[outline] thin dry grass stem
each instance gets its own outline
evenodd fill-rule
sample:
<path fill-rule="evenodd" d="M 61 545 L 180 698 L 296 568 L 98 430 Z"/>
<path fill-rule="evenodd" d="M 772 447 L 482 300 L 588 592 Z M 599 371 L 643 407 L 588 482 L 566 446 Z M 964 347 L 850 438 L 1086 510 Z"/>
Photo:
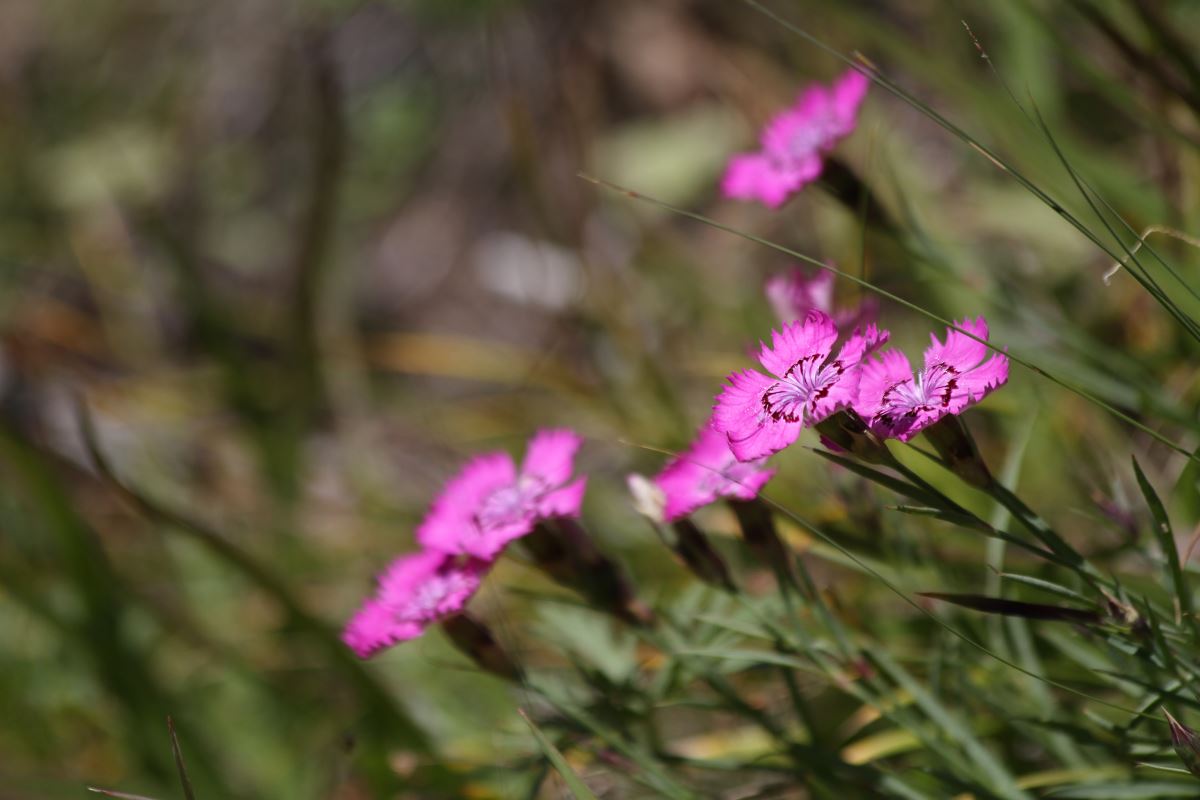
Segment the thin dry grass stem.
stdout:
<path fill-rule="evenodd" d="M 1138 237 L 1137 242 L 1130 246 L 1129 252 L 1125 257 L 1115 262 L 1101 277 L 1107 286 L 1112 279 L 1142 247 L 1150 235 L 1157 234 L 1169 236 L 1194 248 L 1200 249 L 1200 239 L 1168 226 L 1155 224 L 1146 227 Z"/>

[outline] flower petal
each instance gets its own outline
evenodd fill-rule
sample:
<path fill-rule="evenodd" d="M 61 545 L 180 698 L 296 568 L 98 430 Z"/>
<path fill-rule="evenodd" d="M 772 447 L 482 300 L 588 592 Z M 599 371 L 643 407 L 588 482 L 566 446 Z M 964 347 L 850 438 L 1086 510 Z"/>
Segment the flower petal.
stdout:
<path fill-rule="evenodd" d="M 766 390 L 775 383 L 775 379 L 753 370 L 744 370 L 732 374 L 727 378 L 728 384 L 716 398 L 713 410 L 712 427 L 719 432 L 728 435 L 736 431 L 741 432 L 760 424 L 766 415 L 761 398 Z"/>
<path fill-rule="evenodd" d="M 1007 382 L 1009 371 L 1009 360 L 1005 355 L 995 354 L 982 364 L 961 376 L 959 389 L 965 396 L 964 406 L 978 402 L 993 391 Z"/>
<path fill-rule="evenodd" d="M 849 367 L 860 363 L 862 359 L 887 342 L 891 336 L 888 330 L 879 328 L 873 323 L 868 323 L 864 329 L 855 329 L 839 352 L 836 360 Z"/>
<path fill-rule="evenodd" d="M 852 132 L 856 126 L 859 109 L 871 82 L 867 76 L 857 70 L 851 69 L 844 73 L 832 86 L 830 106 L 832 115 L 836 122 L 835 130 L 838 136 L 843 137 Z"/>
<path fill-rule="evenodd" d="M 495 551 L 494 545 L 489 544 L 481 550 L 478 545 L 479 531 L 476 517 L 484 501 L 499 489 L 513 484 L 516 479 L 515 466 L 509 454 L 497 452 L 478 456 L 468 462 L 458 474 L 448 482 L 415 532 L 416 539 L 422 546 L 445 553 L 467 553 L 487 558 L 487 553 Z"/>
<path fill-rule="evenodd" d="M 824 388 L 822 395 L 814 398 L 807 413 L 806 424 L 811 426 L 823 420 L 840 409 L 851 407 L 857 398 L 859 382 L 861 374 L 858 363 L 844 362 L 849 364 L 839 379 L 831 385 Z"/>
<path fill-rule="evenodd" d="M 540 518 L 569 517 L 574 518 L 580 516 L 582 502 L 586 489 L 587 480 L 585 476 L 560 489 L 551 492 L 541 497 L 537 509 Z"/>
<path fill-rule="evenodd" d="M 474 559 L 461 560 L 455 557 L 431 551 L 423 551 L 396 558 L 380 577 L 375 595 L 364 602 L 345 627 L 341 638 L 360 657 L 365 658 L 393 644 L 420 636 L 428 626 L 443 618 L 460 612 L 477 590 L 490 564 Z"/>
<path fill-rule="evenodd" d="M 394 644 L 420 636 L 425 630 L 425 624 L 415 622 L 397 621 L 387 607 L 373 599 L 368 599 L 348 622 L 342 633 L 341 639 L 359 658 L 367 658 L 379 651 Z"/>
<path fill-rule="evenodd" d="M 903 352 L 894 349 L 883 352 L 878 358 L 864 362 L 861 368 L 856 401 L 853 408 L 872 428 L 880 436 L 888 437 L 894 434 L 894 427 L 888 414 L 892 409 L 885 407 L 883 400 L 886 393 L 899 384 L 913 382 L 914 378 L 911 366 Z"/>
<path fill-rule="evenodd" d="M 826 270 L 819 270 L 810 276 L 797 266 L 790 271 L 772 276 L 765 284 L 764 291 L 770 304 L 782 323 L 786 324 L 804 319 L 810 310 L 816 309 L 828 313 L 833 313 L 834 274 Z"/>
<path fill-rule="evenodd" d="M 777 471 L 774 467 L 765 469 L 758 469 L 743 476 L 733 475 L 731 480 L 726 484 L 725 496 L 745 500 L 751 500 L 758 496 L 764 486 L 773 478 Z"/>
<path fill-rule="evenodd" d="M 716 500 L 715 487 L 718 481 L 704 479 L 711 476 L 733 457 L 726 435 L 708 425 L 704 425 L 690 446 L 670 460 L 660 473 L 653 478 L 653 482 L 662 492 L 665 499 L 664 516 L 666 521 L 673 522 Z"/>
<path fill-rule="evenodd" d="M 765 410 L 762 399 L 765 391 L 776 383 L 773 379 L 754 371 L 748 370 L 728 376 L 729 383 L 717 398 L 711 425 L 727 437 L 731 451 L 739 461 L 748 461 L 764 457 L 785 448 L 796 440 L 803 426 L 800 422 L 775 421 Z"/>
<path fill-rule="evenodd" d="M 796 441 L 804 425 L 799 422 L 776 421 L 768 417 L 766 421 L 754 429 L 745 429 L 727 434 L 731 450 L 739 461 L 750 461 L 766 457 L 785 449 Z"/>
<path fill-rule="evenodd" d="M 822 311 L 812 310 L 803 322 L 796 322 L 785 326 L 779 331 L 772 330 L 772 346 L 763 345 L 757 359 L 767 371 L 782 378 L 798 361 L 818 353 L 823 361 L 830 354 L 839 333 L 831 317 Z"/>
<path fill-rule="evenodd" d="M 759 201 L 770 208 L 779 208 L 796 191 L 820 174 L 821 168 L 820 158 L 807 158 L 794 164 L 785 164 L 760 153 L 739 154 L 730 160 L 722 181 L 722 194 L 728 198 Z"/>
<path fill-rule="evenodd" d="M 661 491 L 665 500 L 663 515 L 666 521 L 673 522 L 723 497 L 751 499 L 774 474 L 774 470 L 762 468 L 761 461 L 744 463 L 737 461 L 725 435 L 706 424 L 701 429 L 688 449 L 678 454 L 654 479 L 654 483 Z"/>
<path fill-rule="evenodd" d="M 582 437 L 569 429 L 547 429 L 538 431 L 529 442 L 521 469 L 522 475 L 538 477 L 549 487 L 558 487 L 569 480 L 573 471 L 574 458 L 583 441 Z"/>
<path fill-rule="evenodd" d="M 440 588 L 433 605 L 424 612 L 431 617 L 456 613 L 462 609 L 477 590 L 490 566 L 488 562 L 481 559 L 458 557 L 432 551 L 422 551 L 396 558 L 379 578 L 376 599 L 381 603 L 397 611 L 403 611 L 423 589 L 436 582 Z"/>
<path fill-rule="evenodd" d="M 959 372 L 965 372 L 979 365 L 990 351 L 983 343 L 952 329 L 947 329 L 945 345 L 939 342 L 935 334 L 931 334 L 931 344 L 926 350 L 924 356 L 927 370 L 939 364 L 946 364 L 952 366 Z M 956 327 L 960 328 L 986 341 L 989 333 L 987 324 L 982 316 L 974 321 L 967 319 L 955 323 Z"/>

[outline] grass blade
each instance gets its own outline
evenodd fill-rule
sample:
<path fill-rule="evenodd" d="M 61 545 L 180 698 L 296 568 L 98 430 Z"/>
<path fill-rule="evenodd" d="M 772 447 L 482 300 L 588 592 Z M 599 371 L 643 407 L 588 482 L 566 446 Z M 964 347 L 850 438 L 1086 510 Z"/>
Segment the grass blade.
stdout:
<path fill-rule="evenodd" d="M 1188 620 L 1194 639 L 1197 632 L 1191 593 L 1187 585 L 1171 524 L 1164 506 L 1153 487 L 1149 482 L 1135 457 L 1132 462 L 1138 485 L 1149 508 L 1154 522 L 1153 528 L 1156 539 L 1167 561 L 1167 571 L 1181 615 Z"/>
<path fill-rule="evenodd" d="M 524 710 L 519 710 L 520 714 L 529 727 L 546 757 L 562 777 L 573 797 L 577 800 L 597 800 L 596 796 L 592 793 L 575 772 L 562 754 L 549 739 L 531 719 Z"/>
<path fill-rule="evenodd" d="M 179 775 L 181 785 L 183 789 L 185 800 L 197 800 L 186 770 L 174 723 L 172 718 L 168 715 L 167 720 L 167 725 L 171 741 L 172 749 L 175 762 Z"/>
<path fill-rule="evenodd" d="M 1073 608 L 1037 603 L 1033 603 L 983 595 L 934 592 L 916 592 L 918 596 L 933 599 L 986 613 L 1049 621 L 1063 621 L 1087 624 L 1099 624 L 1102 620 L 1101 614 L 1095 610 Z"/>

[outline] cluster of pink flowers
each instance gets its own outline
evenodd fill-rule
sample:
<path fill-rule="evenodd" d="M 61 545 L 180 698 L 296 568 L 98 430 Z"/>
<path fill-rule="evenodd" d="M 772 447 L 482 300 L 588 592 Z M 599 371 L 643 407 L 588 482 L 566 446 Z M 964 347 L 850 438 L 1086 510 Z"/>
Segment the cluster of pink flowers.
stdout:
<path fill-rule="evenodd" d="M 586 483 L 584 476 L 572 481 L 574 459 L 583 439 L 570 430 L 542 430 L 532 438 L 519 471 L 508 453 L 498 452 L 477 456 L 448 482 L 415 534 L 422 551 L 397 558 L 379 578 L 374 596 L 369 597 L 346 626 L 342 640 L 362 658 L 394 644 L 420 636 L 428 626 L 462 612 L 490 568 L 509 543 L 529 533 L 544 519 L 579 516 Z"/>
<path fill-rule="evenodd" d="M 803 429 L 813 427 L 839 411 L 854 411 L 876 437 L 906 441 L 951 413 L 956 415 L 1007 381 L 1008 361 L 1002 354 L 990 355 L 987 345 L 956 330 L 948 330 L 944 344 L 933 337 L 921 370 L 914 374 L 904 353 L 892 349 L 872 357 L 889 339 L 889 333 L 876 325 L 877 304 L 869 299 L 848 310 L 836 310 L 833 301 L 834 275 L 823 270 L 810 277 L 799 269 L 770 278 L 764 290 L 782 325 L 760 349 L 757 358 L 764 371 L 746 370 L 732 374 L 693 444 L 669 463 L 651 482 L 658 495 L 655 511 L 663 521 L 673 522 L 718 499 L 752 500 L 775 473 L 765 461 L 794 442 Z M 853 132 L 870 79 L 853 69 L 828 86 L 810 85 L 793 105 L 770 120 L 762 131 L 759 151 L 736 155 L 730 160 L 722 182 L 723 193 L 730 198 L 757 200 L 774 209 L 822 173 L 824 158 L 841 139 Z M 985 342 L 989 335 L 983 318 L 955 325 Z"/>
<path fill-rule="evenodd" d="M 875 323 L 877 304 L 868 300 L 847 311 L 834 309 L 832 272 L 821 271 L 812 277 L 797 269 L 769 280 L 765 291 L 782 324 L 756 354 L 762 370 L 736 371 L 716 398 L 711 417 L 688 448 L 671 460 L 651 481 L 632 475 L 629 483 L 644 513 L 688 531 L 687 516 L 717 500 L 751 501 L 777 472 L 766 464 L 769 457 L 794 443 L 803 431 L 841 412 L 854 412 L 876 438 L 906 441 L 949 415 L 959 414 L 1007 381 L 1008 359 L 987 347 L 988 329 L 984 319 L 962 321 L 926 349 L 921 369 L 914 373 L 905 354 L 893 349 L 874 354 L 887 343 L 890 334 Z M 345 627 L 343 639 L 361 658 L 423 633 L 429 625 L 460 616 L 495 561 L 510 543 L 533 532 L 542 521 L 579 516 L 587 478 L 573 479 L 574 458 L 583 440 L 570 430 L 542 430 L 532 438 L 520 468 L 502 451 L 477 456 L 448 482 L 415 533 L 422 551 L 398 558 L 382 573 L 375 591 Z M 824 158 L 838 141 L 853 131 L 869 80 L 852 70 L 827 87 L 810 86 L 793 107 L 773 118 L 763 131 L 759 152 L 736 155 L 730 162 L 721 186 L 728 197 L 759 200 L 773 209 L 821 173 Z M 606 572 L 599 583 L 620 581 Z"/>
<path fill-rule="evenodd" d="M 720 499 L 748 500 L 755 497 L 776 472 L 767 466 L 767 458 L 794 443 L 804 428 L 811 428 L 839 411 L 855 411 L 877 438 L 906 441 L 946 416 L 960 413 L 1008 381 L 1008 358 L 987 348 L 988 330 L 985 320 L 964 320 L 954 326 L 978 338 L 948 328 L 944 343 L 933 336 L 922 367 L 915 375 L 904 353 L 894 349 L 872 356 L 889 340 L 889 332 L 876 326 L 872 307 L 845 312 L 841 319 L 858 323 L 847 335 L 832 315 L 832 284 L 820 275 L 808 279 L 798 270 L 767 283 L 768 297 L 775 303 L 786 297 L 790 303 L 779 311 L 784 320 L 802 311 L 806 316 L 772 331 L 771 345 L 763 344 L 757 358 L 764 371 L 745 370 L 731 374 L 723 391 L 716 397 L 712 417 L 701 429 L 691 446 L 670 462 L 651 482 L 660 494 L 660 517 L 670 523 Z"/>
<path fill-rule="evenodd" d="M 853 409 L 877 437 L 907 440 L 950 414 L 958 414 L 1007 381 L 1008 361 L 1003 354 L 989 354 L 987 326 L 983 319 L 956 323 L 956 327 L 975 335 L 979 340 L 948 328 L 945 344 L 932 337 L 933 342 L 925 353 L 923 369 L 914 374 L 903 352 L 888 349 L 875 359 L 868 357 L 890 337 L 873 323 L 850 334 L 834 355 L 839 332 L 833 320 L 823 311 L 812 310 L 806 319 L 772 332 L 773 346 L 763 345 L 758 361 L 769 374 L 748 370 L 730 375 L 725 389 L 716 399 L 711 427 L 726 435 L 730 449 L 740 461 L 760 459 L 780 451 L 795 441 L 802 429 L 812 427 L 839 410 Z"/>

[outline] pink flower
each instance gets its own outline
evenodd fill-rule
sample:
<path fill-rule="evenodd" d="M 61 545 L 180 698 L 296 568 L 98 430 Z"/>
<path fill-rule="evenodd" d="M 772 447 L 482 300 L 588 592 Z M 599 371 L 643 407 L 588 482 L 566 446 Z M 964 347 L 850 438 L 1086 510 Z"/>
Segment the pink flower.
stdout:
<path fill-rule="evenodd" d="M 476 456 L 449 482 L 416 532 L 416 539 L 424 547 L 444 553 L 468 555 L 485 560 L 494 559 L 508 543 L 529 533 L 540 520 L 556 517 L 577 517 L 587 482 L 583 477 L 569 483 L 575 454 L 582 442 L 581 437 L 569 430 L 542 430 L 531 439 L 519 474 L 510 455 L 500 452 Z"/>
<path fill-rule="evenodd" d="M 959 413 L 1005 383 L 1008 377 L 1008 358 L 1000 354 L 988 356 L 990 351 L 984 344 L 949 328 L 944 345 L 931 333 L 932 344 L 924 353 L 924 367 L 914 377 L 909 362 L 902 352 L 893 350 L 885 352 L 877 359 L 864 364 L 855 409 L 878 436 L 906 441 L 947 415 Z M 977 321 L 964 320 L 956 326 L 986 341 L 989 327 L 981 316 Z"/>
<path fill-rule="evenodd" d="M 387 647 L 420 636 L 429 625 L 460 612 L 477 590 L 489 566 L 485 561 L 469 558 L 464 559 L 431 551 L 403 556 L 393 561 L 379 580 L 375 594 L 366 600 L 344 629 L 342 639 L 359 657 L 366 658 Z"/>
<path fill-rule="evenodd" d="M 731 450 L 726 436 L 706 424 L 688 449 L 677 455 L 652 481 L 666 497 L 663 515 L 666 522 L 673 522 L 721 498 L 752 500 L 774 475 L 776 470 L 765 468 L 765 458 L 742 462 L 737 459 Z"/>
<path fill-rule="evenodd" d="M 780 273 L 769 278 L 764 287 L 767 298 L 780 321 L 785 324 L 805 318 L 810 310 L 815 309 L 830 314 L 839 329 L 850 329 L 863 326 L 875 320 L 878 310 L 878 301 L 873 297 L 864 298 L 855 308 L 834 309 L 833 295 L 835 274 L 827 270 L 819 269 L 810 277 L 799 266 L 786 273 Z"/>
<path fill-rule="evenodd" d="M 726 434 L 732 453 L 741 461 L 752 461 L 782 450 L 796 440 L 802 428 L 814 425 L 838 410 L 852 405 L 858 391 L 859 365 L 866 354 L 886 341 L 889 334 L 872 324 L 862 332 L 856 330 L 845 342 L 837 356 L 832 355 L 839 333 L 832 319 L 822 311 L 810 311 L 805 321 L 787 325 L 780 331 L 772 331 L 772 346 L 762 345 L 758 359 L 769 375 L 748 369 L 728 377 L 729 384 L 716 399 L 712 424 L 717 431 Z"/>
<path fill-rule="evenodd" d="M 869 85 L 869 79 L 859 71 L 849 70 L 829 87 L 811 85 L 803 92 L 792 107 L 773 117 L 762 130 L 759 152 L 735 155 L 728 164 L 722 182 L 722 193 L 731 198 L 760 201 L 770 208 L 778 208 L 793 194 L 820 175 L 823 167 L 822 158 L 838 141 L 851 133 L 856 125 L 858 110 Z"/>

